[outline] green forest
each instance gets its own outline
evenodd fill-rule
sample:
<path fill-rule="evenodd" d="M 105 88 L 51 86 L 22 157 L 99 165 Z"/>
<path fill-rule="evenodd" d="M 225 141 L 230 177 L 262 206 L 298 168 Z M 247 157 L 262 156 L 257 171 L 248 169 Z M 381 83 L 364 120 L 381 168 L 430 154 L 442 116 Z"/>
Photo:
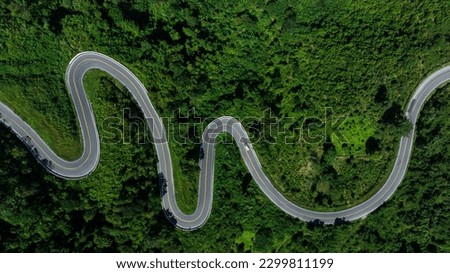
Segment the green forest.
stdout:
<path fill-rule="evenodd" d="M 72 1 L 68 0 L 0 0 L 0 99 L 32 126 L 59 155 L 69 160 L 77 159 L 83 150 L 78 124 L 64 80 L 64 73 L 71 58 L 81 51 L 97 51 L 112 57 L 127 66 L 146 86 L 151 101 L 166 124 L 174 167 L 177 201 L 184 212 L 192 212 L 197 204 L 198 164 L 201 131 L 213 119 L 224 115 L 236 117 L 248 131 L 265 172 L 277 188 L 294 203 L 312 209 L 327 211 L 351 207 L 367 199 L 384 184 L 392 168 L 401 136 L 409 131 L 410 126 L 403 114 L 414 90 L 428 74 L 450 62 L 450 2 L 409 0 L 388 1 L 310 0 L 201 1 L 197 0 Z M 64 180 L 47 173 L 17 137 L 2 124 L 0 142 L 0 252 L 450 252 L 450 142 L 450 107 L 444 102 L 450 100 L 450 86 L 441 87 L 426 104 L 420 115 L 412 158 L 406 177 L 391 199 L 365 219 L 333 226 L 315 226 L 293 218 L 280 210 L 261 192 L 249 174 L 231 137 L 224 134 L 217 146 L 213 208 L 210 219 L 201 229 L 191 232 L 177 230 L 166 218 L 162 210 L 158 185 L 157 158 L 151 140 L 139 123 L 141 113 L 129 93 L 116 81 L 102 72 L 92 71 L 85 76 L 84 83 L 94 111 L 101 139 L 101 159 L 95 172 L 81 180 Z M 124 130 L 113 134 L 108 126 L 112 119 Z"/>

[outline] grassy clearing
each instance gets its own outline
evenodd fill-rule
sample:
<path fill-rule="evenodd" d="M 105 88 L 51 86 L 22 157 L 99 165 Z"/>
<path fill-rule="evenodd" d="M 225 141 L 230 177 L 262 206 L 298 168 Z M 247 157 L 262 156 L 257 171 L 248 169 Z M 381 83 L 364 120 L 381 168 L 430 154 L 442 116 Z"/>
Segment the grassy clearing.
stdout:
<path fill-rule="evenodd" d="M 332 136 L 332 141 L 335 147 L 338 156 L 348 156 L 365 155 L 365 145 L 368 138 L 374 134 L 375 128 L 368 119 L 361 116 L 347 118 L 347 119 L 339 129 L 340 129 L 343 135 L 348 142 L 341 143 L 336 137 Z"/>
<path fill-rule="evenodd" d="M 197 180 L 193 181 L 194 180 L 189 179 L 194 176 L 198 178 L 198 172 L 196 172 L 197 176 L 184 174 L 182 173 L 180 165 L 180 159 L 174 151 L 174 146 L 173 142 L 169 142 L 172 160 L 173 173 L 175 184 L 175 190 L 176 200 L 179 207 L 184 213 L 190 214 L 194 212 L 196 208 L 197 203 L 198 193 L 196 185 Z M 194 187 L 194 191 L 191 189 Z"/>
<path fill-rule="evenodd" d="M 253 249 L 253 245 L 255 237 L 255 232 L 247 230 L 244 230 L 241 236 L 236 239 L 236 244 L 244 244 L 244 251 L 250 251 Z"/>
<path fill-rule="evenodd" d="M 72 160 L 76 159 L 81 155 L 83 147 L 82 148 L 81 134 L 73 135 L 64 130 L 65 126 L 57 119 L 55 119 L 52 112 L 43 113 L 36 110 L 29 99 L 24 96 L 23 88 L 18 85 L 11 84 L 7 86 L 0 84 L 0 96 L 3 103 L 7 105 L 26 122 L 37 132 L 56 154 L 67 160 Z"/>

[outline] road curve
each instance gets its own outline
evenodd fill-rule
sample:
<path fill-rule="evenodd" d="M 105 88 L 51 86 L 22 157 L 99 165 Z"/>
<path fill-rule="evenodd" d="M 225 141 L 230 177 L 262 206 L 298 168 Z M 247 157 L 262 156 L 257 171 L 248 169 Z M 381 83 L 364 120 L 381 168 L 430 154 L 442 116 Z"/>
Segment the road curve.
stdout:
<path fill-rule="evenodd" d="M 388 179 L 378 192 L 365 202 L 351 208 L 334 212 L 320 212 L 306 209 L 298 206 L 286 199 L 273 185 L 263 171 L 246 131 L 238 120 L 229 116 L 224 116 L 216 119 L 208 125 L 202 135 L 201 156 L 199 162 L 201 168 L 199 181 L 197 205 L 194 214 L 185 214 L 179 208 L 176 201 L 171 157 L 164 125 L 153 106 L 147 94 L 146 88 L 132 72 L 120 63 L 105 55 L 95 52 L 82 52 L 75 56 L 68 65 L 65 76 L 66 84 L 73 102 L 81 129 L 84 149 L 82 155 L 77 160 L 69 161 L 63 159 L 56 155 L 34 130 L 8 107 L 0 102 L 1 121 L 17 135 L 32 152 L 39 162 L 50 172 L 59 177 L 66 179 L 76 179 L 84 177 L 94 171 L 98 163 L 100 154 L 100 142 L 93 111 L 83 86 L 83 78 L 86 72 L 92 69 L 98 69 L 104 71 L 122 83 L 129 91 L 141 109 L 152 133 L 158 159 L 158 169 L 162 200 L 162 207 L 167 217 L 176 227 L 186 230 L 192 230 L 200 228 L 207 220 L 210 214 L 212 206 L 214 174 L 215 146 L 217 136 L 224 131 L 231 134 L 239 148 L 242 157 L 247 168 L 263 193 L 277 206 L 287 214 L 305 221 L 311 221 L 318 220 L 326 224 L 333 224 L 337 218 L 353 221 L 364 217 L 376 209 L 391 197 L 400 184 L 405 175 L 412 150 L 415 131 L 415 126 L 419 113 L 424 103 L 437 87 L 450 80 L 450 66 L 445 67 L 428 76 L 418 87 L 414 93 L 408 105 L 406 116 L 413 126 L 411 131 L 400 139 L 400 143 L 395 164 Z"/>

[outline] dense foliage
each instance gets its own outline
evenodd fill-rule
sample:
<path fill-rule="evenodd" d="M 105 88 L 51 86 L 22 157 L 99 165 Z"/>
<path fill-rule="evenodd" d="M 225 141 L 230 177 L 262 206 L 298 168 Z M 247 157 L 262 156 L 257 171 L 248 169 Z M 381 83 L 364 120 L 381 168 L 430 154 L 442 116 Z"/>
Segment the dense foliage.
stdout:
<path fill-rule="evenodd" d="M 450 25 L 447 16 L 450 3 L 403 0 L 380 4 L 375 1 L 358 2 L 343 0 L 265 1 L 199 1 L 195 0 L 149 1 L 54 1 L 2 0 L 0 6 L 0 100 L 9 105 L 35 128 L 64 158 L 73 159 L 81 153 L 78 130 L 70 100 L 64 87 L 64 71 L 70 59 L 80 51 L 93 50 L 107 54 L 128 66 L 143 81 L 156 108 L 170 126 L 172 155 L 174 159 L 178 202 L 187 212 L 195 208 L 198 173 L 199 132 L 213 118 L 224 115 L 236 116 L 248 128 L 266 173 L 281 191 L 299 205 L 325 210 L 351 206 L 370 196 L 388 177 L 400 138 L 409 128 L 403 116 L 405 106 L 416 85 L 431 71 L 448 62 L 450 54 Z M 449 99 L 448 91 L 438 92 L 426 106 L 420 120 L 416 145 L 407 177 L 391 200 L 365 220 L 337 226 L 313 227 L 290 217 L 279 210 L 259 191 L 239 158 L 239 152 L 228 135 L 217 148 L 214 206 L 211 218 L 201 230 L 190 232 L 175 231 L 161 211 L 156 168 L 156 156 L 135 104 L 124 88 L 101 72 L 89 72 L 85 81 L 102 137 L 102 160 L 93 175 L 80 181 L 64 181 L 47 174 L 13 135 L 1 126 L 0 251 L 216 251 L 220 252 L 235 251 L 350 251 L 415 251 L 450 252 L 448 229 L 450 223 L 448 162 L 449 108 L 443 102 Z M 121 131 L 110 132 L 109 121 L 116 121 Z M 193 127 L 200 117 L 206 121 Z"/>

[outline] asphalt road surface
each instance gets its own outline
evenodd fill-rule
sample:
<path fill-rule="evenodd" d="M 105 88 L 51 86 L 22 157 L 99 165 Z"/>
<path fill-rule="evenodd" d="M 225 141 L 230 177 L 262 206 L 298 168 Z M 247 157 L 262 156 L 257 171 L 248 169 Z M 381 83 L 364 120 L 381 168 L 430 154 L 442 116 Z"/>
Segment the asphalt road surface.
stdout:
<path fill-rule="evenodd" d="M 83 85 L 83 78 L 86 72 L 92 69 L 101 69 L 122 83 L 129 91 L 141 109 L 152 133 L 158 159 L 158 168 L 162 199 L 162 207 L 169 221 L 179 228 L 186 230 L 192 230 L 200 228 L 207 220 L 210 214 L 212 206 L 214 174 L 215 144 L 217 136 L 224 131 L 231 134 L 239 148 L 243 160 L 253 178 L 264 193 L 275 205 L 288 214 L 305 221 L 319 220 L 327 224 L 333 224 L 337 218 L 351 221 L 362 218 L 375 210 L 391 197 L 400 184 L 405 175 L 412 150 L 415 131 L 415 125 L 422 106 L 437 87 L 450 80 L 450 66 L 445 67 L 428 76 L 417 88 L 408 105 L 406 116 L 413 126 L 411 131 L 400 139 L 400 143 L 395 164 L 388 179 L 379 191 L 366 201 L 349 209 L 333 212 L 322 212 L 310 210 L 297 206 L 284 197 L 273 185 L 269 180 L 262 169 L 255 151 L 245 130 L 239 121 L 232 117 L 226 116 L 218 118 L 209 124 L 202 135 L 202 153 L 199 164 L 201 169 L 199 181 L 197 207 L 193 214 L 185 214 L 179 208 L 176 201 L 171 157 L 164 125 L 154 108 L 147 94 L 147 90 L 135 75 L 123 65 L 109 57 L 96 52 L 82 52 L 74 57 L 70 62 L 66 71 L 66 84 L 71 96 L 80 125 L 84 148 L 82 156 L 75 161 L 67 161 L 57 156 L 32 128 L 4 104 L 0 103 L 1 122 L 11 129 L 24 143 L 43 166 L 54 175 L 67 179 L 77 179 L 87 176 L 94 171 L 98 163 L 100 154 L 100 142 L 94 115 Z"/>

